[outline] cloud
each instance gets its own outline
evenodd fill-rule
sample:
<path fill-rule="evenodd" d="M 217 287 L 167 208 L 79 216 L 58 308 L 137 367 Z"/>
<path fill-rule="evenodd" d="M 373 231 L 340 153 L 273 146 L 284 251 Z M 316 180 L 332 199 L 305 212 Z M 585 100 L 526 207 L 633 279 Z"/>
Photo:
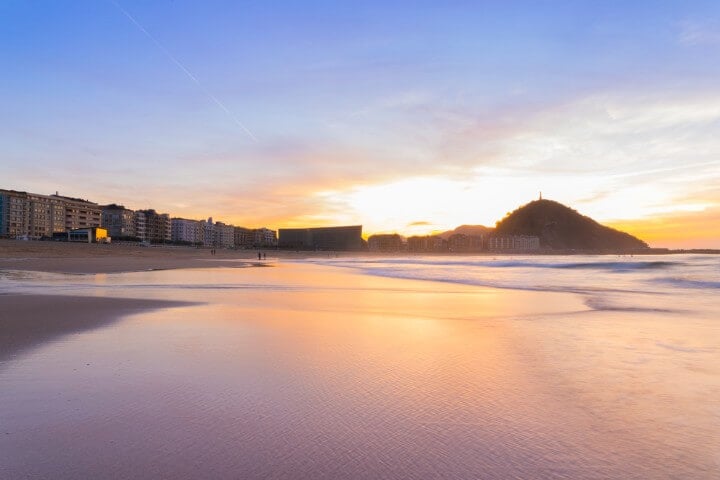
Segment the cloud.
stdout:
<path fill-rule="evenodd" d="M 684 20 L 679 25 L 679 32 L 678 39 L 681 45 L 690 46 L 697 46 L 706 45 L 713 46 L 720 45 L 720 22 L 713 20 Z"/>

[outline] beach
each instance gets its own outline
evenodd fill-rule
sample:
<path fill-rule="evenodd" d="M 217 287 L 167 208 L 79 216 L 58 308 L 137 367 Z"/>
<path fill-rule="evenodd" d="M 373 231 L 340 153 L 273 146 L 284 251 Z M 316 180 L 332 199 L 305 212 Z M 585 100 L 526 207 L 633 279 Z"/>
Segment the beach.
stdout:
<path fill-rule="evenodd" d="M 219 252 L 215 261 L 207 251 L 153 248 L 137 250 L 49 247 L 32 245 L 0 257 L 0 323 L 3 353 L 0 362 L 0 478 L 459 478 L 638 478 L 716 478 L 720 469 L 720 364 L 715 296 L 687 291 L 677 298 L 655 288 L 639 291 L 651 274 L 677 268 L 651 259 L 629 266 L 604 259 L 558 261 L 533 276 L 547 275 L 549 285 L 529 284 L 524 269 L 536 268 L 536 259 L 500 263 L 487 259 L 300 259 L 290 254 L 269 259 L 261 269 L 252 253 Z M 601 275 L 615 275 L 617 288 L 588 293 L 592 278 L 583 267 Z M 472 268 L 487 274 L 499 287 L 470 284 Z M 683 258 L 683 272 L 700 267 Z"/>
<path fill-rule="evenodd" d="M 141 246 L 137 244 L 116 244 L 118 245 L 8 240 L 0 240 L 0 269 L 70 273 L 105 273 L 183 268 L 213 267 L 224 260 L 245 260 L 252 262 L 257 259 L 257 250 L 239 250 L 217 249 L 215 255 L 211 254 L 211 249 L 207 248 L 179 247 L 166 245 L 160 246 Z"/>

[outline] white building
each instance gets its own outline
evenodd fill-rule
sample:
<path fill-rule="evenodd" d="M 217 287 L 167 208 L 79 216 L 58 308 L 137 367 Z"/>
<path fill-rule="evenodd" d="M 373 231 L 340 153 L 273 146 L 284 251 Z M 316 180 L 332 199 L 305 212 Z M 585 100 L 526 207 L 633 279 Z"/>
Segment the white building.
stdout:
<path fill-rule="evenodd" d="M 505 235 L 501 236 L 493 236 L 488 239 L 488 249 L 496 251 L 530 251 L 539 250 L 540 246 L 540 242 L 539 237 L 535 236 L 517 235 Z"/>
<path fill-rule="evenodd" d="M 176 242 L 187 243 L 196 245 L 199 244 L 204 244 L 205 234 L 204 222 L 197 220 L 178 218 L 171 218 L 171 241 Z"/>

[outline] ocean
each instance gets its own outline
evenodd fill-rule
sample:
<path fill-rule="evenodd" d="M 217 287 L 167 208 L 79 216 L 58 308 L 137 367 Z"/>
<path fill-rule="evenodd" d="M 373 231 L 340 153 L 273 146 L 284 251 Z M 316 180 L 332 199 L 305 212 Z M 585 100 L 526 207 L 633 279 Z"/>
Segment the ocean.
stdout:
<path fill-rule="evenodd" d="M 183 306 L 135 313 L 111 323 L 58 337 L 0 360 L 0 478 L 84 478 L 541 479 L 720 479 L 720 256 L 666 255 L 662 256 L 495 256 L 345 257 L 271 261 L 272 267 L 174 270 L 92 275 L 70 275 L 12 271 L 0 271 L 0 308 L 5 294 L 71 295 L 80 297 L 157 299 L 189 302 Z"/>

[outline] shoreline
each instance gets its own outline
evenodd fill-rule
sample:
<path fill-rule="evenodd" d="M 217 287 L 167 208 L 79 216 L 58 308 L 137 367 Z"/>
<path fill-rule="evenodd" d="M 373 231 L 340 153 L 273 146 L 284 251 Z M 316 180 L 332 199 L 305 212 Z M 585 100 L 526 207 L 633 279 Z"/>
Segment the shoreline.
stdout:
<path fill-rule="evenodd" d="M 73 334 L 109 326 L 126 316 L 149 311 L 190 305 L 194 303 L 184 302 L 142 299 L 55 295 L 51 294 L 22 294 L 10 293 L 0 295 L 2 306 L 0 310 L 0 366 L 7 361 L 11 361 L 28 350 Z"/>
<path fill-rule="evenodd" d="M 531 256 L 537 257 L 560 256 L 571 256 L 584 254 L 610 256 L 627 256 L 631 254 L 585 252 L 548 252 L 530 253 L 514 252 L 369 252 L 365 251 L 351 252 L 304 251 L 265 249 L 241 250 L 217 249 L 213 256 L 209 248 L 200 248 L 164 245 L 149 247 L 134 245 L 69 243 L 13 240 L 0 240 L 0 270 L 36 271 L 54 273 L 81 274 L 120 273 L 174 269 L 227 267 L 234 268 L 272 266 L 275 260 L 282 259 L 292 260 L 299 259 L 360 257 L 373 258 L 388 258 L 432 256 L 449 257 L 475 256 L 480 257 L 500 257 Z M 637 256 L 654 255 L 712 254 L 717 252 L 707 251 L 650 251 L 632 253 Z M 256 259 L 260 250 L 270 257 L 260 260 Z"/>

